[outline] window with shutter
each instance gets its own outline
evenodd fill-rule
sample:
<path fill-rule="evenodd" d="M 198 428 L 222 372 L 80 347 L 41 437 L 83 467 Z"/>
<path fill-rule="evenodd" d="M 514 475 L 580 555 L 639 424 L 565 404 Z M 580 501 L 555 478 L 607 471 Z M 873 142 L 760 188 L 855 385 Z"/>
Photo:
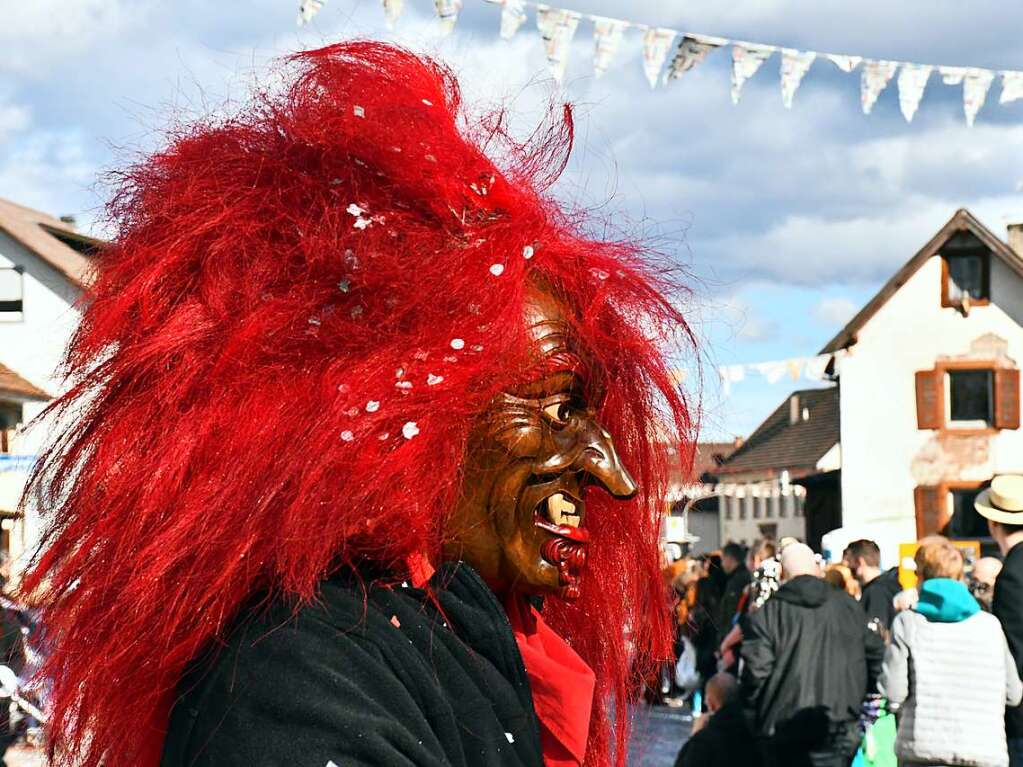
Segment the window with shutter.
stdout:
<path fill-rule="evenodd" d="M 941 429 L 944 425 L 943 380 L 942 370 L 936 370 L 920 371 L 915 374 L 916 380 L 916 400 L 918 429 Z"/>
<path fill-rule="evenodd" d="M 949 516 L 947 506 L 947 493 L 940 485 L 932 486 L 919 486 L 915 488 L 914 494 L 916 517 L 917 537 L 920 538 L 925 536 L 939 533 L 944 527 Z"/>
<path fill-rule="evenodd" d="M 1020 373 L 1019 369 L 1000 368 L 995 370 L 995 391 L 994 424 L 995 428 L 1012 430 L 1020 428 Z"/>

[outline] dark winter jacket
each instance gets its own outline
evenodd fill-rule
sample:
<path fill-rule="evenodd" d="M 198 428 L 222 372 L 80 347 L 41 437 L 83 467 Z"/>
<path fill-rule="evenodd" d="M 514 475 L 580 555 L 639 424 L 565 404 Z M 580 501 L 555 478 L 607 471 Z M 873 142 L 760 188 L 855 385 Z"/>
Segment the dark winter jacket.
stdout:
<path fill-rule="evenodd" d="M 396 765 L 411 767 L 542 766 L 540 733 L 522 660 L 505 612 L 492 592 L 467 564 L 444 565 L 431 581 L 442 612 L 418 588 L 363 585 L 350 570 L 324 581 L 320 601 L 297 610 L 284 600 L 251 612 L 242 619 L 225 646 L 198 663 L 182 683 L 165 742 L 161 767 L 280 767 L 290 765 L 362 767 Z"/>
<path fill-rule="evenodd" d="M 1023 542 L 1013 547 L 1007 554 L 1004 560 L 1003 567 L 995 582 L 992 609 L 993 614 L 999 619 L 1017 666 L 1017 670 L 1023 677 Z M 1008 709 L 1006 717 L 1006 735 L 1010 738 L 1023 738 L 1023 705 Z"/>
<path fill-rule="evenodd" d="M 863 587 L 860 604 L 866 614 L 868 623 L 874 621 L 887 632 L 891 629 L 896 612 L 893 602 L 894 598 L 902 589 L 898 579 L 898 568 L 893 568 L 887 571 L 883 572 Z"/>
<path fill-rule="evenodd" d="M 689 739 L 679 752 L 674 767 L 757 767 L 760 763 L 760 755 L 754 738 L 744 715 L 741 703 L 733 702 L 724 706 L 712 715 L 704 728 Z"/>
<path fill-rule="evenodd" d="M 740 563 L 736 569 L 729 575 L 725 585 L 724 593 L 720 602 L 717 626 L 720 637 L 723 639 L 731 629 L 743 593 L 746 587 L 751 581 L 751 574 L 744 564 Z"/>
<path fill-rule="evenodd" d="M 845 593 L 835 589 L 822 579 L 811 576 L 799 576 L 784 584 L 772 598 L 749 618 L 741 655 L 745 663 L 741 680 L 744 699 L 758 735 L 773 736 L 778 740 L 805 742 L 809 747 L 825 742 L 838 731 L 857 720 L 862 702 L 867 692 L 874 691 L 884 652 L 883 642 L 876 633 L 868 629 L 859 605 Z"/>

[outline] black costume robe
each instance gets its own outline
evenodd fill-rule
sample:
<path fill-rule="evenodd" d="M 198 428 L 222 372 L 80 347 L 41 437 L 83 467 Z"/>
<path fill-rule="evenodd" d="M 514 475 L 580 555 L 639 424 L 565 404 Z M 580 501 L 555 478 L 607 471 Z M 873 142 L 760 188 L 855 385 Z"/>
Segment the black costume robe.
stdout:
<path fill-rule="evenodd" d="M 440 610 L 423 590 L 400 585 L 392 588 L 362 583 L 355 573 L 345 570 L 324 582 L 319 602 L 298 609 L 283 601 L 246 612 L 226 643 L 197 662 L 182 681 L 165 740 L 161 767 L 346 767 L 356 766 L 477 767 L 505 765 L 542 767 L 540 733 L 522 660 L 503 606 L 471 567 L 461 563 L 442 566 L 431 581 Z"/>

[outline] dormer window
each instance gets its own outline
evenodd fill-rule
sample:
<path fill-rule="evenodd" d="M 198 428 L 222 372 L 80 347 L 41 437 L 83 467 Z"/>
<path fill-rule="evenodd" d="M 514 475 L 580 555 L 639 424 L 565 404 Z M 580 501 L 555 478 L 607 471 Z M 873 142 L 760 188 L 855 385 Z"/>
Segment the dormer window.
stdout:
<path fill-rule="evenodd" d="M 972 305 L 986 304 L 990 298 L 990 251 L 975 238 L 961 233 L 950 240 L 942 250 L 942 289 L 941 302 L 942 306 L 967 309 Z"/>

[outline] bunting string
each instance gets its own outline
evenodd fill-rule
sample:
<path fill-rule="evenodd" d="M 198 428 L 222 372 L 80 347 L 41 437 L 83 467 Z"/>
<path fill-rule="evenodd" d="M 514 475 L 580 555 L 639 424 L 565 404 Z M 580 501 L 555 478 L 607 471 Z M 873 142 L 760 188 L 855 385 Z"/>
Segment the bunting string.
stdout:
<path fill-rule="evenodd" d="M 1000 106 L 1023 99 L 1023 70 L 1002 70 L 868 58 L 857 55 L 801 50 L 757 42 L 747 42 L 664 27 L 654 27 L 632 21 L 582 13 L 528 0 L 481 0 L 501 7 L 499 36 L 510 41 L 526 21 L 528 8 L 533 10 L 552 76 L 560 82 L 564 77 L 571 45 L 581 21 L 586 21 L 593 31 L 593 74 L 599 78 L 611 68 L 628 30 L 640 31 L 643 71 L 652 88 L 680 79 L 721 46 L 732 45 L 732 102 L 739 103 L 743 87 L 777 51 L 780 55 L 780 80 L 783 105 L 790 109 L 796 92 L 815 61 L 823 57 L 847 74 L 860 69 L 861 108 L 869 115 L 880 95 L 897 74 L 899 108 L 908 123 L 913 120 L 935 69 L 945 85 L 962 87 L 965 122 L 971 127 L 996 80 L 1000 80 Z M 456 25 L 464 0 L 433 0 L 434 12 L 443 31 L 448 34 Z M 309 23 L 322 8 L 326 0 L 300 0 L 298 24 Z M 394 27 L 403 11 L 403 0 L 381 0 L 388 27 Z"/>

